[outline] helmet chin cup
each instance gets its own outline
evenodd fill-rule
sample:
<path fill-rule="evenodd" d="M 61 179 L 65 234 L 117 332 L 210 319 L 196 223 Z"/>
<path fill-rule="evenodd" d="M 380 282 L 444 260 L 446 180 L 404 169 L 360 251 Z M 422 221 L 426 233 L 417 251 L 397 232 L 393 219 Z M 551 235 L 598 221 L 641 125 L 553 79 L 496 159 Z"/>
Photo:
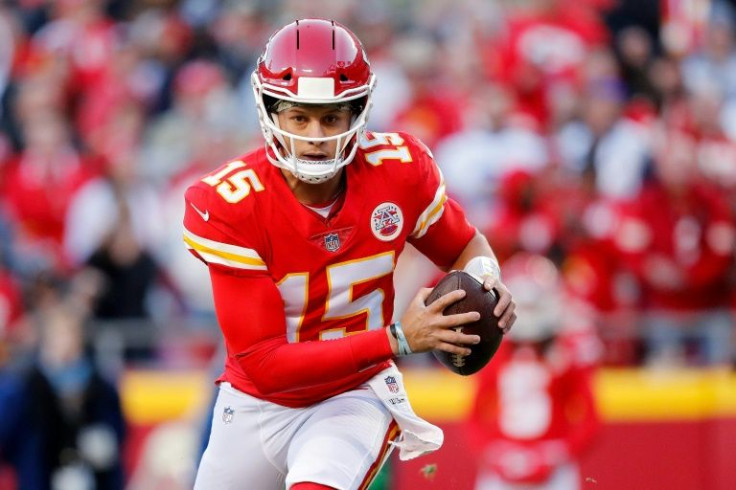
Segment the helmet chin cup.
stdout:
<path fill-rule="evenodd" d="M 339 165 L 337 159 L 333 159 L 328 161 L 314 162 L 297 158 L 293 158 L 296 171 L 292 171 L 292 174 L 301 181 L 310 184 L 319 184 L 327 181 L 336 176 L 340 168 L 345 165 Z M 315 166 L 326 167 L 320 171 L 312 173 L 307 172 L 311 166 Z"/>

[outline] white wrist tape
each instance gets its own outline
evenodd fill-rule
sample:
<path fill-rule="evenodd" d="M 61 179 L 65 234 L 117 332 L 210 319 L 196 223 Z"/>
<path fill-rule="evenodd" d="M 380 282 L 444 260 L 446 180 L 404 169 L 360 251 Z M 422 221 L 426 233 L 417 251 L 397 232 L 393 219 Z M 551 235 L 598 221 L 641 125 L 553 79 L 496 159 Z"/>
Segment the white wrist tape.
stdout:
<path fill-rule="evenodd" d="M 464 271 L 482 280 L 483 276 L 490 276 L 500 280 L 501 276 L 500 267 L 497 261 L 493 258 L 485 256 L 476 256 L 469 261 L 464 268 Z"/>

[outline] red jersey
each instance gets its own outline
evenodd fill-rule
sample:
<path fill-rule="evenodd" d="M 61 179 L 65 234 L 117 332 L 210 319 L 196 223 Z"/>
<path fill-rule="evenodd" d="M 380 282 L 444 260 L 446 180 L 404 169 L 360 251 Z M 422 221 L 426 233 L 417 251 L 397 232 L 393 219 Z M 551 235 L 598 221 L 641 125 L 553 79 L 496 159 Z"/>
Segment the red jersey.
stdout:
<path fill-rule="evenodd" d="M 591 6 L 581 2 L 560 2 L 535 12 L 512 14 L 508 19 L 498 40 L 487 47 L 489 70 L 491 77 L 505 83 L 516 92 L 518 101 L 517 108 L 520 112 L 528 114 L 545 127 L 548 122 L 551 99 L 556 96 L 552 89 L 560 82 L 577 88 L 581 81 L 584 63 L 596 47 L 606 45 L 608 34 L 606 27 Z"/>
<path fill-rule="evenodd" d="M 298 202 L 286 183 L 280 170 L 269 162 L 264 149 L 251 152 L 217 169 L 187 189 L 184 239 L 192 253 L 210 266 L 217 316 L 225 338 L 227 353 L 225 371 L 221 378 L 248 394 L 287 406 L 305 406 L 356 387 L 384 368 L 393 355 L 383 327 L 392 321 L 394 297 L 393 270 L 407 240 L 440 266 L 451 266 L 475 233 L 457 204 L 446 197 L 444 181 L 425 145 L 403 133 L 367 133 L 361 140 L 354 160 L 344 168 L 347 189 L 326 218 Z"/>
<path fill-rule="evenodd" d="M 734 265 L 733 254 L 736 233 L 729 208 L 718 188 L 709 183 L 694 182 L 680 197 L 673 197 L 660 183 L 653 183 L 642 191 L 639 196 L 624 208 L 616 237 L 616 244 L 626 265 L 638 278 L 641 285 L 643 306 L 647 308 L 683 311 L 691 311 L 725 307 L 729 301 L 729 270 Z M 668 263 L 676 272 L 681 281 L 656 282 L 652 276 L 663 268 L 656 260 Z"/>
<path fill-rule="evenodd" d="M 64 233 L 66 213 L 70 202 L 77 191 L 91 176 L 78 154 L 70 149 L 62 147 L 54 157 L 35 155 L 31 152 L 26 152 L 9 164 L 4 183 L 0 182 L 0 201 L 7 205 L 12 219 L 17 222 L 21 231 L 20 235 L 31 241 L 49 240 L 54 244 L 53 250 L 61 255 L 60 246 Z"/>
<path fill-rule="evenodd" d="M 497 67 L 502 71 L 502 75 L 511 76 L 525 64 L 537 67 L 548 81 L 560 78 L 575 79 L 585 60 L 587 54 L 593 49 L 606 43 L 608 34 L 605 26 L 595 11 L 588 6 L 576 3 L 559 2 L 559 4 L 546 11 L 511 16 L 499 47 L 505 64 Z"/>
<path fill-rule="evenodd" d="M 463 128 L 462 109 L 463 103 L 461 99 L 446 89 L 436 92 L 414 94 L 414 98 L 408 106 L 397 114 L 394 119 L 394 124 L 406 128 L 412 128 L 411 133 L 416 135 L 429 147 L 434 149 L 439 141 Z"/>
<path fill-rule="evenodd" d="M 469 422 L 469 431 L 482 456 L 481 467 L 490 470 L 506 481 L 520 483 L 538 483 L 546 481 L 556 466 L 579 458 L 580 454 L 592 441 L 600 425 L 592 390 L 594 363 L 600 349 L 595 338 L 578 330 L 560 335 L 544 353 L 539 347 L 523 346 L 514 347 L 514 343 L 503 343 L 491 364 L 479 373 L 478 392 Z"/>

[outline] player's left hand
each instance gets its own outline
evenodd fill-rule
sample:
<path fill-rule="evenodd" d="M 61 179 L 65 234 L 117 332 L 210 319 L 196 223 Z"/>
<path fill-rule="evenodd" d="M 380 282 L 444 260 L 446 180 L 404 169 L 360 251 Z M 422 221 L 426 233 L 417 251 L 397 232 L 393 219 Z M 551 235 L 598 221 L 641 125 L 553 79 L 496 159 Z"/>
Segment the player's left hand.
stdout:
<path fill-rule="evenodd" d="M 493 313 L 495 316 L 500 318 L 498 324 L 505 334 L 509 332 L 515 322 L 517 317 L 515 312 L 516 306 L 511 293 L 498 277 L 490 274 L 483 276 L 482 280 L 484 288 L 489 291 L 494 291 L 498 296 L 498 301 Z"/>

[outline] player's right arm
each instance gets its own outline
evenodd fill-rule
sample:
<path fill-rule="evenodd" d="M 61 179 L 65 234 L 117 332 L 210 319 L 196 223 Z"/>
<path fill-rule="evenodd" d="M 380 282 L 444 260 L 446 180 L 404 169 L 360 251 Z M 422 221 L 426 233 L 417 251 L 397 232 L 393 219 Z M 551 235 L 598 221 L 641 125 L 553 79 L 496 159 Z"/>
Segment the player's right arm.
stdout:
<path fill-rule="evenodd" d="M 233 356 L 247 376 L 264 395 L 288 391 L 337 380 L 389 359 L 393 356 L 387 337 L 382 330 L 371 331 L 334 340 L 289 343 L 286 338 L 286 326 L 283 303 L 279 290 L 271 279 L 265 275 L 237 276 L 215 268 L 210 268 L 217 317 L 228 347 L 228 355 Z"/>
<path fill-rule="evenodd" d="M 398 346 L 390 343 L 391 335 L 385 329 L 371 330 L 339 339 L 293 343 L 287 342 L 284 306 L 279 290 L 268 276 L 237 276 L 216 268 L 210 268 L 217 318 L 228 346 L 228 354 L 233 356 L 249 378 L 264 395 L 297 389 L 337 380 L 392 358 L 398 351 Z M 455 291 L 427 307 L 419 308 L 411 326 L 423 329 L 423 335 L 415 335 L 420 341 L 413 346 L 416 353 L 438 348 L 445 348 L 465 351 L 464 347 L 457 347 L 457 333 L 447 328 L 478 319 L 475 312 L 447 317 L 442 316 L 442 309 L 458 299 L 461 292 Z"/>

